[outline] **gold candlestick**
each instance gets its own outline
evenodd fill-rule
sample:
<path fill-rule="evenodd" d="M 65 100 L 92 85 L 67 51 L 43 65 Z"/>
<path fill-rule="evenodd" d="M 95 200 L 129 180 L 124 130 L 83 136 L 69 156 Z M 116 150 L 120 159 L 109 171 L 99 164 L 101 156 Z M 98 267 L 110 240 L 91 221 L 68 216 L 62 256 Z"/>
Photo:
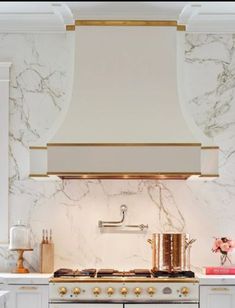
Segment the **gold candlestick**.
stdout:
<path fill-rule="evenodd" d="M 17 268 L 13 270 L 13 273 L 20 273 L 24 274 L 25 273 L 29 273 L 29 270 L 26 268 L 25 268 L 23 264 L 24 260 L 23 255 L 25 251 L 33 251 L 33 249 L 10 249 L 13 251 L 17 251 L 18 255 L 17 266 Z"/>

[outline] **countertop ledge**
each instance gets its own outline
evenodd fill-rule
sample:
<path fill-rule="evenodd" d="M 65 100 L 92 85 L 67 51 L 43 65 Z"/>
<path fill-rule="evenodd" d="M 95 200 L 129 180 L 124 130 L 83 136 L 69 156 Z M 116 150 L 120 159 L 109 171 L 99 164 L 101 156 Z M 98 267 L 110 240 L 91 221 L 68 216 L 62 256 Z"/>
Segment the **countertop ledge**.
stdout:
<path fill-rule="evenodd" d="M 49 274 L 35 273 L 22 274 L 6 273 L 0 273 L 0 283 L 11 284 L 32 284 L 45 285 L 49 284 L 49 280 L 53 277 L 53 273 Z M 205 275 L 200 273 L 196 273 L 196 277 L 199 281 L 200 286 L 201 285 L 235 285 L 235 275 Z"/>
<path fill-rule="evenodd" d="M 5 273 L 0 273 L 0 283 L 13 284 L 34 284 L 45 285 L 49 284 L 49 280 L 52 276 L 54 274 L 50 273 L 52 274 L 31 273 L 25 274 Z"/>
<path fill-rule="evenodd" d="M 0 291 L 0 297 L 4 297 L 8 295 L 9 293 L 9 291 Z"/>
<path fill-rule="evenodd" d="M 208 275 L 197 273 L 195 277 L 199 279 L 199 284 L 202 285 L 235 285 L 235 275 Z"/>

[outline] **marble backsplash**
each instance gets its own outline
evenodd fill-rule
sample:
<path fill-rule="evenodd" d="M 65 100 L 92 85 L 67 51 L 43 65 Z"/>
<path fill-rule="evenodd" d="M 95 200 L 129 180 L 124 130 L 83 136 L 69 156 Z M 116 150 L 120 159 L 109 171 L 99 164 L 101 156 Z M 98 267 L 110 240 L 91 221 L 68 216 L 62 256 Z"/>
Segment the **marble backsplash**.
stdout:
<path fill-rule="evenodd" d="M 186 35 L 185 54 L 185 90 L 187 102 L 191 115 L 204 133 L 214 139 L 215 143 L 220 146 L 220 179 L 208 182 L 187 181 L 107 180 L 80 180 L 49 182 L 35 181 L 28 178 L 29 168 L 29 145 L 41 142 L 50 136 L 67 108 L 72 65 L 70 56 L 71 46 L 66 34 L 12 34 L 0 35 L 0 61 L 8 60 L 12 62 L 10 90 L 10 143 L 9 147 L 10 173 L 9 205 L 10 209 L 10 225 L 14 224 L 18 219 L 22 219 L 31 226 L 34 252 L 25 254 L 27 263 L 34 270 L 38 270 L 39 244 L 43 228 L 52 229 L 55 246 L 55 268 L 62 267 L 84 268 L 89 267 L 113 267 L 121 269 L 151 267 L 151 249 L 147 241 L 153 232 L 170 231 L 188 232 L 196 241 L 192 249 L 191 263 L 195 267 L 211 264 L 219 264 L 219 256 L 211 252 L 213 236 L 229 236 L 235 239 L 235 173 L 235 34 L 192 34 Z M 131 232 L 101 233 L 98 227 L 98 220 L 118 220 L 120 216 L 120 204 L 128 205 L 127 222 L 131 224 L 141 223 L 149 225 L 148 232 Z M 10 270 L 14 265 L 17 256 L 5 247 L 0 247 L 0 271 Z M 235 254 L 232 258 L 235 264 Z"/>

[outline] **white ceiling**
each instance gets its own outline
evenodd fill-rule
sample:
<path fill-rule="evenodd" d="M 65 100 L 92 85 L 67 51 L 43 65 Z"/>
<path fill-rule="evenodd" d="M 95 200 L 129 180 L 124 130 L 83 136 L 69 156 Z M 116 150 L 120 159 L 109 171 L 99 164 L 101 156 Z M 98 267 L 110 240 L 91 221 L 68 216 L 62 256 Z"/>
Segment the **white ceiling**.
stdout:
<path fill-rule="evenodd" d="M 64 32 L 66 24 L 73 24 L 75 19 L 131 19 L 154 20 L 178 20 L 179 22 L 187 25 L 187 31 L 214 32 L 235 32 L 235 2 L 168 2 L 148 1 L 150 2 L 135 2 L 131 1 L 119 2 L 97 2 L 93 1 L 63 2 L 15 2 L 0 2 L 0 32 L 45 32 Z"/>

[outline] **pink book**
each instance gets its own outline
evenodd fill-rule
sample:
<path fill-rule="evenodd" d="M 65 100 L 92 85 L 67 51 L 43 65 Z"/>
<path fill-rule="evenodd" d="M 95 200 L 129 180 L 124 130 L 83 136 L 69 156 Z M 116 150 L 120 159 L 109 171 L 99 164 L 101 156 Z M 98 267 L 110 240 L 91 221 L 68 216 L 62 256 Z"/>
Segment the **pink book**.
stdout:
<path fill-rule="evenodd" d="M 209 267 L 204 267 L 204 271 L 206 275 L 235 275 L 235 267 L 229 266 L 231 267 L 227 267 L 221 266 L 214 267 L 210 266 L 212 267 L 207 266 Z"/>

